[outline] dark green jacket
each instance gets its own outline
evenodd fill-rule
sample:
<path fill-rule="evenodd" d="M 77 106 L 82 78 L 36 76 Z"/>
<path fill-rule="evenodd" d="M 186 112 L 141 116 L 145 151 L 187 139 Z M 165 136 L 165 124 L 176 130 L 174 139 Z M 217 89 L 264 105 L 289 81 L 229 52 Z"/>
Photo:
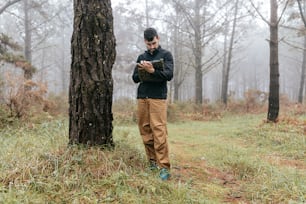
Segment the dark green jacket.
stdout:
<path fill-rule="evenodd" d="M 166 99 L 167 97 L 167 81 L 169 81 L 173 78 L 173 74 L 174 66 L 172 53 L 164 49 L 160 46 L 152 54 L 148 51 L 146 51 L 142 54 L 138 56 L 137 60 L 137 64 L 138 63 L 143 60 L 150 61 L 163 59 L 164 61 L 164 68 L 163 70 L 159 70 L 155 69 L 155 72 L 151 74 L 154 75 L 154 78 L 161 80 L 157 82 L 141 81 L 138 75 L 138 70 L 137 66 L 135 66 L 132 78 L 135 83 L 139 83 L 138 89 L 137 92 L 137 98 L 140 99 L 146 98 L 159 99 Z"/>

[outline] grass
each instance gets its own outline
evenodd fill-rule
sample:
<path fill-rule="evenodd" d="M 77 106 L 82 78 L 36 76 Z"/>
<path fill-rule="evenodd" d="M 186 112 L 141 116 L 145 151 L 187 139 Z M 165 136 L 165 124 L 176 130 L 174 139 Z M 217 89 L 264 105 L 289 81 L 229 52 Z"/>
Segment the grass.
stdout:
<path fill-rule="evenodd" d="M 113 134 L 116 146 L 114 150 L 105 150 L 95 147 L 67 146 L 68 140 L 68 125 L 66 119 L 54 120 L 35 125 L 1 128 L 0 133 L 1 142 L 0 147 L 0 203 L 302 203 L 306 202 L 306 144 L 304 128 L 305 115 L 299 119 L 283 118 L 277 124 L 263 123 L 263 115 L 257 115 L 226 115 L 218 120 L 212 121 L 186 121 L 171 123 L 168 126 L 172 168 L 172 177 L 170 181 L 163 182 L 158 177 L 158 173 L 153 173 L 147 170 L 143 146 L 136 125 L 132 123 L 124 124 L 115 123 Z"/>

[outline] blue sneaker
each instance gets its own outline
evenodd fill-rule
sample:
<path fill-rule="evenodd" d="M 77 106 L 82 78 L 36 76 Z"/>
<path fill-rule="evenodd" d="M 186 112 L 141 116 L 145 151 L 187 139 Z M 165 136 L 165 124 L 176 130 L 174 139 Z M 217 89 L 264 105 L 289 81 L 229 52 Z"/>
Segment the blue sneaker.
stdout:
<path fill-rule="evenodd" d="M 164 168 L 163 167 L 160 171 L 159 177 L 160 175 L 161 180 L 168 180 L 170 178 L 170 174 L 168 170 L 169 169 Z"/>

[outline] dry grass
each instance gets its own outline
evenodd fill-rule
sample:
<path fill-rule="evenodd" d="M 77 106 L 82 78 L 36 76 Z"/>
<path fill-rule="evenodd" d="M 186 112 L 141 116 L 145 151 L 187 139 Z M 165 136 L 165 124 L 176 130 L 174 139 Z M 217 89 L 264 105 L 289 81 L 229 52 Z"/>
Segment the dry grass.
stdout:
<path fill-rule="evenodd" d="M 168 126 L 172 168 L 172 179 L 166 183 L 159 180 L 158 174 L 148 171 L 143 146 L 135 121 L 135 104 L 131 102 L 126 105 L 128 109 L 121 109 L 122 105 L 114 106 L 114 110 L 122 110 L 115 113 L 114 132 L 115 149 L 109 150 L 96 147 L 67 146 L 68 140 L 68 129 L 67 118 L 61 119 L 37 120 L 40 122 L 23 124 L 17 123 L 12 126 L 7 123 L 0 130 L 1 143 L 0 148 L 0 203 L 301 203 L 306 202 L 306 151 L 306 141 L 305 136 L 306 115 L 302 107 L 292 104 L 287 106 L 293 108 L 288 111 L 281 110 L 278 123 L 265 123 L 265 113 L 247 114 L 235 113 L 228 110 L 218 109 L 218 105 L 206 105 L 203 113 L 189 112 L 189 108 L 183 104 L 173 104 L 171 110 L 173 121 Z"/>

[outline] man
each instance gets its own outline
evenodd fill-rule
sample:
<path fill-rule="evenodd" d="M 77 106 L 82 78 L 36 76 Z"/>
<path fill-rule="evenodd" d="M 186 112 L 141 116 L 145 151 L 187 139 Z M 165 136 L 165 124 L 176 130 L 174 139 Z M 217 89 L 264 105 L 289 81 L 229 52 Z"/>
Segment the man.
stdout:
<path fill-rule="evenodd" d="M 170 168 L 169 151 L 167 139 L 168 135 L 167 130 L 167 81 L 170 81 L 173 77 L 173 58 L 170 52 L 162 48 L 159 44 L 160 39 L 155 28 L 147 28 L 144 32 L 144 39 L 147 49 L 144 53 L 138 56 L 137 61 L 137 65 L 134 70 L 132 78 L 134 82 L 139 84 L 137 92 L 138 114 L 138 125 L 140 134 L 142 137 L 147 157 L 148 158 L 151 170 L 156 170 L 160 169 L 160 177 L 163 181 L 169 179 L 170 175 Z M 161 69 L 153 66 L 152 61 L 154 60 L 161 60 L 163 66 Z M 141 77 L 141 73 L 145 73 L 148 77 L 145 78 Z"/>

